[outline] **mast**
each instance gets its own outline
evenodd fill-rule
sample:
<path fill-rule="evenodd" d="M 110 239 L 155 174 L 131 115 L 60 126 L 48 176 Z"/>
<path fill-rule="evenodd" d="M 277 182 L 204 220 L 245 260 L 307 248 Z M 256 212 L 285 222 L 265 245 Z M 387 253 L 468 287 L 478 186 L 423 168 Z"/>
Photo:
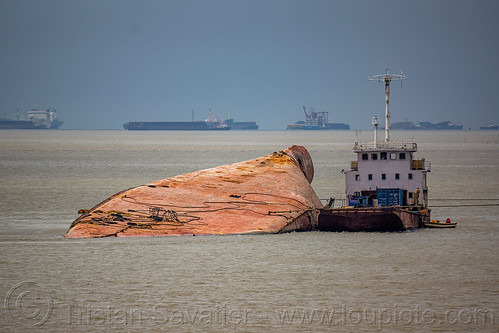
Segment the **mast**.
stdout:
<path fill-rule="evenodd" d="M 389 132 L 389 105 L 390 83 L 393 80 L 406 80 L 407 78 L 402 72 L 400 75 L 396 74 L 389 74 L 389 69 L 386 69 L 386 74 L 374 75 L 368 76 L 368 80 L 372 81 L 385 82 L 385 102 L 386 106 L 385 117 L 385 141 L 388 142 L 390 141 Z"/>
<path fill-rule="evenodd" d="M 377 148 L 377 143 L 378 141 L 377 136 L 379 120 L 379 117 L 375 116 L 372 120 L 372 124 L 374 125 L 374 147 Z"/>

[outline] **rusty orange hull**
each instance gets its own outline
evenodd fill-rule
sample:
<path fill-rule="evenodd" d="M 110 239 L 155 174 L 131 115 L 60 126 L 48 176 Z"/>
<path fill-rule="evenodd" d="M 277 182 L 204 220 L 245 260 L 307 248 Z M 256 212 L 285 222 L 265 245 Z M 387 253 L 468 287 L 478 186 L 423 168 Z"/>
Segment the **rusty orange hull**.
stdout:
<path fill-rule="evenodd" d="M 321 203 L 310 184 L 314 173 L 311 157 L 304 147 L 293 146 L 282 151 L 252 160 L 190 173 L 153 182 L 117 193 L 83 214 L 73 222 L 66 234 L 66 238 L 120 237 L 133 236 L 158 236 L 179 235 L 276 233 L 300 230 L 315 230 L 318 222 L 317 209 L 321 207 Z"/>

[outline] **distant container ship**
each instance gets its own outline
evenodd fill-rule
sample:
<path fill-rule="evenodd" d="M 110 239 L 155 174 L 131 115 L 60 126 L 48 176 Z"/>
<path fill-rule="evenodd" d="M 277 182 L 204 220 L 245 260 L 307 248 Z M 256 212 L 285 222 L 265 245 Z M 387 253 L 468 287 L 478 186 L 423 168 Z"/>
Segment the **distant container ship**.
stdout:
<path fill-rule="evenodd" d="M 45 110 L 33 109 L 28 112 L 28 120 L 21 120 L 21 118 L 18 109 L 16 119 L 0 118 L 0 129 L 57 129 L 64 123 L 58 119 L 57 113 L 55 109 L 50 109 Z"/>
<path fill-rule="evenodd" d="M 214 118 L 212 112 L 210 112 L 208 117 L 203 121 L 174 121 L 156 122 L 158 121 L 150 122 L 128 122 L 123 125 L 124 128 L 128 130 L 228 130 L 232 129 L 241 130 L 258 130 L 259 126 L 254 122 L 237 122 L 230 118 L 223 121 L 221 115 L 219 119 Z"/>
<path fill-rule="evenodd" d="M 437 123 L 425 122 L 420 122 L 416 124 L 412 122 L 408 121 L 398 122 L 390 124 L 390 129 L 397 130 L 463 130 L 463 125 L 461 124 L 454 123 L 450 121 L 445 121 Z"/>
<path fill-rule="evenodd" d="M 308 113 L 304 105 L 303 109 L 305 114 L 305 121 L 299 121 L 294 124 L 287 125 L 287 130 L 349 130 L 350 126 L 345 123 L 328 123 L 328 112 L 316 112 L 312 107 Z"/>
<path fill-rule="evenodd" d="M 235 119 L 227 119 L 225 122 L 227 125 L 231 127 L 231 129 L 238 130 L 257 130 L 260 128 L 259 127 L 256 122 L 248 121 L 250 122 L 237 122 L 233 120 Z"/>
<path fill-rule="evenodd" d="M 492 123 L 490 123 L 486 126 L 480 126 L 479 129 L 482 130 L 498 130 L 499 126 Z"/>
<path fill-rule="evenodd" d="M 128 122 L 123 125 L 124 129 L 129 130 L 229 130 L 231 127 L 224 123 L 212 123 L 205 121 L 176 121 L 178 122 L 170 121 L 164 122 Z"/>

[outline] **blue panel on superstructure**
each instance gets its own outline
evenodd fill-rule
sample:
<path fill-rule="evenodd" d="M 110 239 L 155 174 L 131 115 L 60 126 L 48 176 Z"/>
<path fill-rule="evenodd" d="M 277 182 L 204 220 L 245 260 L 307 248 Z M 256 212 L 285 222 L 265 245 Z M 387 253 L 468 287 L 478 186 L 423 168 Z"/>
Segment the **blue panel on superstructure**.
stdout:
<path fill-rule="evenodd" d="M 387 188 L 385 189 L 377 189 L 377 195 L 378 205 L 384 207 L 388 207 L 392 206 L 401 205 L 403 204 L 403 189 Z"/>

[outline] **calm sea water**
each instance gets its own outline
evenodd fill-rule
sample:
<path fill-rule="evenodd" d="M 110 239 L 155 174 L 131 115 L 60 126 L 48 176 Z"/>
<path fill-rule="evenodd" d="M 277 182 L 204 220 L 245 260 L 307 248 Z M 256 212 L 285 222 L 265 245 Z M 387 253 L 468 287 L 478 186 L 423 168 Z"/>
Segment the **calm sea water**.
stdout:
<path fill-rule="evenodd" d="M 419 148 L 417 156 L 431 162 L 429 187 L 433 218 L 457 220 L 458 228 L 449 230 L 422 230 L 392 233 L 336 233 L 316 232 L 273 235 L 180 237 L 117 239 L 65 240 L 63 236 L 81 208 L 89 208 L 120 190 L 175 175 L 259 157 L 295 144 L 306 146 L 315 164 L 314 188 L 321 199 L 344 197 L 344 180 L 340 170 L 349 167 L 355 135 L 351 131 L 311 132 L 268 131 L 192 132 L 59 131 L 0 131 L 0 300 L 4 302 L 0 314 L 0 330 L 4 332 L 42 331 L 59 332 L 110 331 L 175 332 L 263 332 L 390 331 L 397 332 L 460 331 L 497 332 L 499 328 L 499 167 L 499 133 L 494 131 L 392 132 L 392 138 L 416 140 Z M 371 131 L 363 131 L 358 139 L 366 143 L 372 139 Z"/>

